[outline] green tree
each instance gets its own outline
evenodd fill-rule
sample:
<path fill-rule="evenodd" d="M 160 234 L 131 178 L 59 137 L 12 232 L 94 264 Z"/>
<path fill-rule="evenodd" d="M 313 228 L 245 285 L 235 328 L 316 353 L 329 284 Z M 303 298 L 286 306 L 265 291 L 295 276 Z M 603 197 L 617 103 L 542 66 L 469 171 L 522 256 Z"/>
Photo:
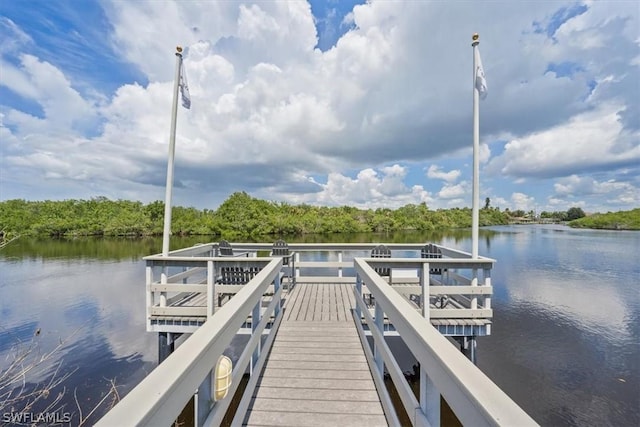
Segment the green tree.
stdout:
<path fill-rule="evenodd" d="M 566 216 L 567 220 L 571 221 L 577 219 L 585 217 L 586 215 L 583 210 L 579 207 L 573 207 L 569 209 L 568 209 L 566 213 Z"/>

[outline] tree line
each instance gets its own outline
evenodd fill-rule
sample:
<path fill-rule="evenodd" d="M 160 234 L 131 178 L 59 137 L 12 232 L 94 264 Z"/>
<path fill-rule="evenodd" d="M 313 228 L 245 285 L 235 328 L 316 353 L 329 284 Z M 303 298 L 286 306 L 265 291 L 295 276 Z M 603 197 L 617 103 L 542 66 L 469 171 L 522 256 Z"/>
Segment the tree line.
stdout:
<path fill-rule="evenodd" d="M 408 204 L 399 208 L 360 209 L 347 206 L 331 207 L 268 201 L 252 197 L 244 192 L 235 192 L 215 210 L 175 206 L 172 210 L 172 234 L 177 235 L 210 235 L 232 238 L 271 235 L 294 235 L 328 233 L 391 232 L 407 230 L 427 231 L 471 227 L 472 213 L 470 208 L 429 209 L 426 204 Z M 164 204 L 161 200 L 145 204 L 139 201 L 113 200 L 103 197 L 97 197 L 89 200 L 37 201 L 28 201 L 17 199 L 0 202 L 0 229 L 6 233 L 35 236 L 147 236 L 161 235 L 163 231 Z M 584 218 L 585 222 L 575 222 L 576 226 L 600 228 L 606 222 L 610 228 L 625 228 L 638 222 L 639 209 L 627 213 L 613 213 L 620 218 L 607 219 L 594 215 Z M 491 206 L 488 198 L 484 208 L 480 209 L 480 226 L 508 224 L 512 217 L 524 216 L 524 212 L 503 210 Z M 584 212 L 579 208 L 571 208 L 566 212 L 542 213 L 541 217 L 551 217 L 564 221 L 584 217 Z"/>
<path fill-rule="evenodd" d="M 410 204 L 397 208 L 360 209 L 347 206 L 331 207 L 268 201 L 252 197 L 244 192 L 235 192 L 215 210 L 176 206 L 172 208 L 172 233 L 176 235 L 213 235 L 231 238 L 267 235 L 288 235 L 322 233 L 387 232 L 406 230 L 432 230 L 471 227 L 471 208 L 459 208 L 431 210 L 424 204 Z M 111 200 L 102 196 L 88 200 L 32 201 L 17 199 L 0 202 L 0 229 L 10 233 L 37 236 L 127 236 L 161 235 L 163 231 L 164 204 L 161 200 L 145 204 L 137 201 Z M 509 215 L 496 208 L 486 207 L 480 210 L 480 226 L 508 224 Z"/>
<path fill-rule="evenodd" d="M 604 229 L 617 230 L 640 230 L 640 208 L 636 208 L 628 211 L 611 212 L 603 213 L 598 213 L 581 218 L 570 222 L 570 226 L 578 228 Z"/>

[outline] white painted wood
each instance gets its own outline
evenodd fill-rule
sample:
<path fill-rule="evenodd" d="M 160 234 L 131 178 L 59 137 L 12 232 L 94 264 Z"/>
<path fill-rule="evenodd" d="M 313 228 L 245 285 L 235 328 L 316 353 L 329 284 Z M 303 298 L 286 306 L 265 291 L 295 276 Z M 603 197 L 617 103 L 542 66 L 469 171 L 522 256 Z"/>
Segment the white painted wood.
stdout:
<path fill-rule="evenodd" d="M 227 347 L 257 301 L 261 299 L 265 289 L 274 279 L 282 267 L 282 259 L 273 259 L 233 298 L 205 323 L 171 355 L 130 392 L 98 422 L 97 426 L 112 426 L 131 425 L 150 426 L 165 425 L 175 419 L 211 369 L 213 364 Z"/>
<path fill-rule="evenodd" d="M 354 259 L 356 271 L 367 283 L 377 302 L 382 304 L 389 319 L 393 324 L 407 346 L 440 392 L 445 398 L 456 415 L 464 425 L 516 425 L 520 426 L 537 425 L 532 419 L 495 384 L 463 355 L 427 321 L 411 307 L 409 303 L 377 275 L 366 259 Z"/>

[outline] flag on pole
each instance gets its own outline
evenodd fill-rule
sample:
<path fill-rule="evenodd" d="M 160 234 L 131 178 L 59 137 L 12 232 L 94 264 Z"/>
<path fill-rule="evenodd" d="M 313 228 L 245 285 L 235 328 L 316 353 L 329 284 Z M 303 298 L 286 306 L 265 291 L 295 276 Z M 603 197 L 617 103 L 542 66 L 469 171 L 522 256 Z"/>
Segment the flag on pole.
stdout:
<path fill-rule="evenodd" d="M 475 86 L 479 93 L 480 98 L 485 99 L 488 93 L 488 89 L 486 80 L 481 60 L 480 54 L 478 49 L 476 47 L 477 55 L 476 61 L 475 80 Z"/>
<path fill-rule="evenodd" d="M 180 81 L 179 85 L 181 94 L 182 104 L 185 109 L 190 109 L 191 103 L 190 94 L 183 62 L 181 62 L 180 73 Z"/>

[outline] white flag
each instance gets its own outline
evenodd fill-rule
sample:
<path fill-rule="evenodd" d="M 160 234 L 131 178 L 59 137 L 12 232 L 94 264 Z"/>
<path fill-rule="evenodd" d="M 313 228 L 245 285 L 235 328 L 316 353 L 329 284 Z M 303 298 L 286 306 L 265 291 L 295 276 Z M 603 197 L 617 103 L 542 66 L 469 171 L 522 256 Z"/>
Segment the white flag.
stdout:
<path fill-rule="evenodd" d="M 476 46 L 477 55 L 476 59 L 475 82 L 475 86 L 479 93 L 480 99 L 485 99 L 487 95 L 488 89 L 486 80 L 483 68 L 479 51 Z"/>
<path fill-rule="evenodd" d="M 179 85 L 181 94 L 182 104 L 185 109 L 190 109 L 191 103 L 190 95 L 188 86 L 187 79 L 184 67 L 183 62 L 181 62 L 180 76 L 180 80 Z"/>

